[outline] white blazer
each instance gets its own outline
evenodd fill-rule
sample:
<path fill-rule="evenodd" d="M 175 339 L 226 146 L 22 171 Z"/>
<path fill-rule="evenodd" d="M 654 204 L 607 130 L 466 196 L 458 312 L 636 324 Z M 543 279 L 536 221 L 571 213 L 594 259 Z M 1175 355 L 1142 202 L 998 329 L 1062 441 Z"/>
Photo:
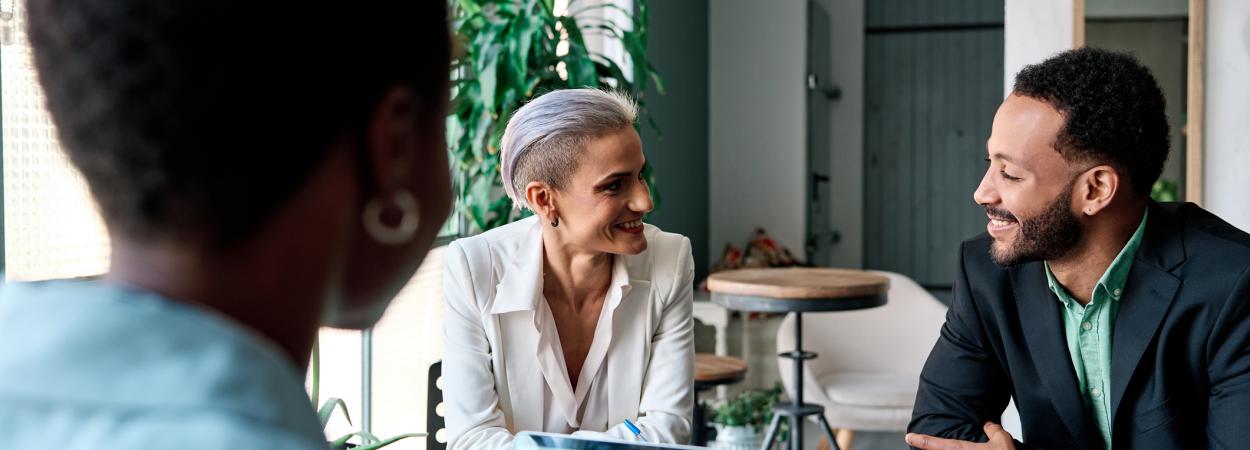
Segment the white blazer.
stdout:
<path fill-rule="evenodd" d="M 445 349 L 442 369 L 449 450 L 509 448 L 516 432 L 541 430 L 549 405 L 545 404 L 545 382 L 537 357 L 539 335 L 534 318 L 534 303 L 542 301 L 541 270 L 541 258 L 521 257 L 541 251 L 541 227 L 534 216 L 485 233 L 453 242 L 445 253 L 444 289 L 445 301 Z M 625 419 L 633 419 L 649 442 L 687 443 L 693 404 L 693 261 L 688 238 L 645 225 L 648 249 L 638 255 L 616 256 L 624 259 L 630 287 L 612 316 L 612 340 L 603 367 L 612 372 L 607 404 L 608 436 L 632 440 L 632 434 L 622 424 Z"/>

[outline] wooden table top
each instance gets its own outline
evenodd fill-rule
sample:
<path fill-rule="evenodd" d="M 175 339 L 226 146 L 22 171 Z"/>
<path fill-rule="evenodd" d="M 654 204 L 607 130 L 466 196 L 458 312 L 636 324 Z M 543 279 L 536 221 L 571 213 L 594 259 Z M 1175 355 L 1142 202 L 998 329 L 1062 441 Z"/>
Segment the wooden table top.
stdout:
<path fill-rule="evenodd" d="M 858 270 L 826 268 L 765 268 L 732 270 L 714 273 L 708 277 L 707 288 L 714 293 L 756 297 L 783 299 L 832 299 L 878 295 L 886 293 L 889 287 L 889 279 L 884 276 Z"/>
<path fill-rule="evenodd" d="M 741 358 L 702 353 L 696 353 L 695 358 L 695 382 L 709 382 L 741 379 L 747 371 L 748 367 L 747 363 Z"/>

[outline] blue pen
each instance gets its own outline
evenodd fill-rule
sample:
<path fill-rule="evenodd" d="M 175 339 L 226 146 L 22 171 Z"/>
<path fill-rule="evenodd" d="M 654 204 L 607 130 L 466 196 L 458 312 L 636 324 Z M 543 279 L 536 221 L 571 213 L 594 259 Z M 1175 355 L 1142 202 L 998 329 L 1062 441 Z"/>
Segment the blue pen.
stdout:
<path fill-rule="evenodd" d="M 635 424 L 628 419 L 624 419 L 624 423 L 626 427 L 630 430 L 639 441 L 644 442 L 648 441 L 642 436 L 640 431 Z"/>

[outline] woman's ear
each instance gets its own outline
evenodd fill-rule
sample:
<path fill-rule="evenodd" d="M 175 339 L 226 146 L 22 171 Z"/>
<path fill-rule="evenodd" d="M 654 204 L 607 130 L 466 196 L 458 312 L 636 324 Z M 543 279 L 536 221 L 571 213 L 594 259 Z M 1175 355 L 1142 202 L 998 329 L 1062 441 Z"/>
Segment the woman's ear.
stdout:
<path fill-rule="evenodd" d="M 547 222 L 551 222 L 557 216 L 555 195 L 554 190 L 548 185 L 539 181 L 532 181 L 525 186 L 524 193 L 525 199 L 531 209 L 535 214 L 544 218 Z"/>
<path fill-rule="evenodd" d="M 1088 216 L 1095 215 L 1109 205 L 1114 198 L 1120 186 L 1121 179 L 1115 169 L 1108 165 L 1100 165 L 1089 169 L 1078 177 L 1079 183 L 1078 189 L 1079 195 L 1077 201 L 1081 212 Z"/>
<path fill-rule="evenodd" d="M 376 107 L 367 128 L 365 158 L 362 169 L 366 171 L 363 188 L 366 195 L 374 195 L 389 199 L 396 191 L 410 189 L 412 175 L 411 170 L 418 158 L 419 142 L 418 130 L 416 126 L 418 109 L 416 94 L 410 88 L 396 86 L 387 91 Z"/>

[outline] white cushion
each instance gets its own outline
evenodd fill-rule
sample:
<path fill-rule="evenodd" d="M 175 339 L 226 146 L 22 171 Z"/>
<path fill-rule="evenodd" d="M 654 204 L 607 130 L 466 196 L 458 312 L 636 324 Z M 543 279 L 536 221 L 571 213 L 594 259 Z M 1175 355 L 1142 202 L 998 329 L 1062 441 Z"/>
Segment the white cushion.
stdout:
<path fill-rule="evenodd" d="M 919 375 L 871 373 L 839 372 L 826 375 L 818 380 L 830 400 L 838 404 L 867 407 L 884 408 L 905 408 L 910 411 L 915 401 Z"/>

